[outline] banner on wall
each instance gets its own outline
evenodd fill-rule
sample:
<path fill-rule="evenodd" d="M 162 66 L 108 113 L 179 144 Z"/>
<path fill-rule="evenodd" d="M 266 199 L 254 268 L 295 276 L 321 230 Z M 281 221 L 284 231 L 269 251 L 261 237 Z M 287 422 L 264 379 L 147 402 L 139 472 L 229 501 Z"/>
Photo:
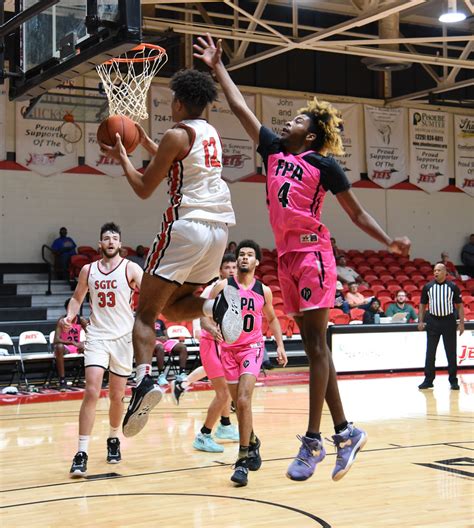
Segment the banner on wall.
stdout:
<path fill-rule="evenodd" d="M 474 116 L 464 116 L 454 115 L 454 131 L 455 153 L 455 174 L 456 186 L 468 194 L 474 197 Z"/>
<path fill-rule="evenodd" d="M 299 109 L 307 105 L 307 100 L 302 98 L 293 98 L 268 96 L 262 95 L 262 123 L 274 132 L 279 135 L 287 122 L 292 120 L 297 114 Z"/>
<path fill-rule="evenodd" d="M 47 176 L 66 171 L 78 166 L 78 147 L 84 140 L 84 125 L 80 123 L 66 123 L 60 120 L 49 120 L 39 119 L 24 119 L 22 112 L 27 102 L 16 103 L 16 161 L 30 170 L 39 174 Z"/>
<path fill-rule="evenodd" d="M 409 118 L 410 158 L 410 182 L 429 193 L 438 191 L 447 186 L 449 182 L 448 165 L 448 145 L 449 137 L 448 114 L 443 112 L 429 111 L 414 109 L 409 109 Z"/>
<path fill-rule="evenodd" d="M 369 179 L 384 188 L 389 188 L 407 179 L 406 134 L 406 110 L 401 108 L 388 108 L 365 105 L 365 132 L 367 171 Z"/>
<path fill-rule="evenodd" d="M 209 110 L 209 121 L 217 130 L 221 138 L 223 149 L 223 179 L 229 182 L 235 182 L 243 179 L 251 175 L 255 174 L 255 169 L 256 147 L 238 120 L 234 115 L 230 109 L 223 93 L 219 93 L 219 100 L 212 104 Z M 251 111 L 255 112 L 255 96 L 244 94 L 244 98 Z"/>
<path fill-rule="evenodd" d="M 151 95 L 150 114 L 150 134 L 152 139 L 158 144 L 166 130 L 173 126 L 171 111 L 172 91 L 167 86 L 152 86 L 150 91 Z"/>
<path fill-rule="evenodd" d="M 363 159 L 364 146 L 363 141 L 363 131 L 362 108 L 360 104 L 354 104 L 334 103 L 334 106 L 341 112 L 344 122 L 343 127 L 343 131 L 341 135 L 345 153 L 343 156 L 335 156 L 342 167 L 351 183 L 359 181 L 361 173 L 364 172 Z"/>
<path fill-rule="evenodd" d="M 7 129 L 6 124 L 6 117 L 7 95 L 7 91 L 4 85 L 0 87 L 0 130 L 4 131 L 0 135 L 0 161 L 6 160 L 6 133 L 5 133 Z"/>

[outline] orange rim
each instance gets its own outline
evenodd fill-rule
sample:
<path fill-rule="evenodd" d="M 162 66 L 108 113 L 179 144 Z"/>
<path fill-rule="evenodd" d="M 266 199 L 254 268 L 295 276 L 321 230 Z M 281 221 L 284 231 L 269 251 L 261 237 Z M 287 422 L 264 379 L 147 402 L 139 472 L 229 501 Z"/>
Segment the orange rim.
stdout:
<path fill-rule="evenodd" d="M 144 62 L 155 61 L 161 58 L 165 53 L 166 55 L 166 51 L 163 47 L 156 45 L 143 43 L 128 51 L 130 52 L 137 51 L 135 52 L 142 51 L 148 49 L 158 52 L 156 55 L 146 57 L 130 58 L 121 58 L 119 57 L 110 59 L 102 64 L 109 65 L 115 63 L 137 63 Z"/>

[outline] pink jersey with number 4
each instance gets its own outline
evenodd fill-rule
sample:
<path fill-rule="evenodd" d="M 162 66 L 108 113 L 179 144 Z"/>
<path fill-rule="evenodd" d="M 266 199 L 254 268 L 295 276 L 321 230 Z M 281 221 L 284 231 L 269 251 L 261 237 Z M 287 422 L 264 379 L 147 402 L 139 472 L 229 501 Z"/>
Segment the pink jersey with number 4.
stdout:
<path fill-rule="evenodd" d="M 329 231 L 321 221 L 321 216 L 324 199 L 328 190 L 335 194 L 350 188 L 350 184 L 342 169 L 334 158 L 323 156 L 312 150 L 296 154 L 290 154 L 285 151 L 280 137 L 267 128 L 261 126 L 258 151 L 262 156 L 266 168 L 267 188 L 267 202 L 271 224 L 279 256 L 291 252 L 332 251 Z"/>
<path fill-rule="evenodd" d="M 243 288 L 237 281 L 237 277 L 231 277 L 227 279 L 228 285 L 232 286 L 238 289 L 241 300 L 241 308 L 243 320 L 243 330 L 239 338 L 233 344 L 221 343 L 221 347 L 223 351 L 236 351 L 243 348 L 248 348 L 263 342 L 262 327 L 263 308 L 265 304 L 264 292 L 262 283 L 256 279 L 251 284 L 247 289 Z"/>

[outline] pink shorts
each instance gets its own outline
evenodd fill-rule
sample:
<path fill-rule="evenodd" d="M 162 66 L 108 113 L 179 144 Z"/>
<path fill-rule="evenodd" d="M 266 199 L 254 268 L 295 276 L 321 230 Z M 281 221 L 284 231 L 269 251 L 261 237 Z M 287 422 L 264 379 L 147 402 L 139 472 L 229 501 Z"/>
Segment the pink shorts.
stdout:
<path fill-rule="evenodd" d="M 76 354 L 78 353 L 78 349 L 76 346 L 72 345 L 64 345 L 64 347 L 67 355 L 68 354 Z"/>
<path fill-rule="evenodd" d="M 167 353 L 171 353 L 174 347 L 178 344 L 179 344 L 179 340 L 171 339 L 166 340 L 168 341 L 163 342 L 159 340 L 156 341 L 156 345 L 161 344 L 163 347 L 165 352 Z"/>
<path fill-rule="evenodd" d="M 321 308 L 332 308 L 334 304 L 336 289 L 337 274 L 335 260 L 332 252 L 315 251 L 317 252 L 293 252 L 282 255 L 278 260 L 278 274 L 285 311 L 289 315 L 297 315 L 304 311 Z"/>
<path fill-rule="evenodd" d="M 205 338 L 201 334 L 200 345 L 200 355 L 201 361 L 207 376 L 210 379 L 214 379 L 220 377 L 224 377 L 224 370 L 221 362 L 220 353 L 221 355 L 220 345 L 212 339 Z"/>
<path fill-rule="evenodd" d="M 263 361 L 264 353 L 263 343 L 256 343 L 256 344 L 247 348 L 242 348 L 234 350 L 230 349 L 225 350 L 221 348 L 221 359 L 227 383 L 238 383 L 240 377 L 244 374 L 250 374 L 258 378 L 261 367 Z"/>

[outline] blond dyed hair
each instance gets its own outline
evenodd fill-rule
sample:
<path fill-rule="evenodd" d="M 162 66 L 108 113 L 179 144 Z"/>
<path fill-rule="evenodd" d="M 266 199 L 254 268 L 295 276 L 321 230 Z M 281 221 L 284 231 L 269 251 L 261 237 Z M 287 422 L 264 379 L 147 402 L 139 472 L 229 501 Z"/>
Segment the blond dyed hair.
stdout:
<path fill-rule="evenodd" d="M 344 150 L 341 135 L 343 120 L 339 111 L 330 103 L 326 101 L 320 101 L 315 97 L 310 101 L 308 101 L 307 106 L 298 110 L 298 113 L 308 115 L 311 119 L 313 131 L 318 135 L 313 145 L 314 150 L 326 150 L 328 154 L 339 155 L 344 155 Z"/>

